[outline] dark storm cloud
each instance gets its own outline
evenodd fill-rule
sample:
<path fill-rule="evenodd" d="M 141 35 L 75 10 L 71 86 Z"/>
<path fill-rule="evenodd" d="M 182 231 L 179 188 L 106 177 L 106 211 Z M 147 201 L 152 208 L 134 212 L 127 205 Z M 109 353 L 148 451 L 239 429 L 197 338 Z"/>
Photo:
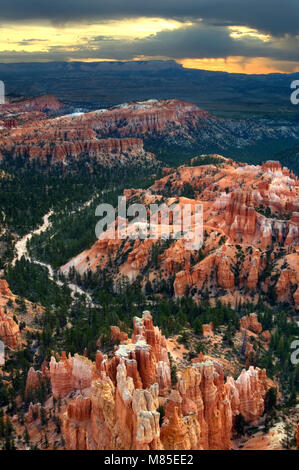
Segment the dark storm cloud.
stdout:
<path fill-rule="evenodd" d="M 255 37 L 244 36 L 240 39 L 231 38 L 231 31 L 225 27 L 212 27 L 201 22 L 191 26 L 187 26 L 171 31 L 163 31 L 145 38 L 128 40 L 110 38 L 106 36 L 96 36 L 80 46 L 62 46 L 49 47 L 48 52 L 0 52 L 0 61 L 14 58 L 18 60 L 20 55 L 25 60 L 44 60 L 95 59 L 129 60 L 143 56 L 150 57 L 165 57 L 174 59 L 195 58 L 225 58 L 231 56 L 241 56 L 245 58 L 263 57 L 280 61 L 299 61 L 299 38 L 288 36 L 281 38 L 274 38 L 267 42 Z"/>
<path fill-rule="evenodd" d="M 174 30 L 165 30 L 144 38 L 137 38 L 132 40 L 118 39 L 109 36 L 97 35 L 93 39 L 83 38 L 80 45 L 49 47 L 47 51 L 8 51 L 0 53 L 0 60 L 39 60 L 102 59 L 129 60 L 142 57 L 182 59 L 225 58 L 230 56 L 247 58 L 262 57 L 287 63 L 299 61 L 299 0 L 152 0 L 148 2 L 140 0 L 57 0 L 48 1 L 38 0 L 1 0 L 0 16 L 3 26 L 9 21 L 17 22 L 26 21 L 39 25 L 49 21 L 62 27 L 78 22 L 86 25 L 127 18 L 158 17 L 182 21 L 182 27 Z M 270 34 L 270 39 L 266 42 L 259 38 L 247 35 L 237 39 L 231 36 L 231 31 L 227 26 L 244 26 L 256 29 L 260 32 Z M 22 40 L 19 45 L 27 46 L 36 40 Z M 115 29 L 115 35 L 119 32 Z"/>
<path fill-rule="evenodd" d="M 202 18 L 206 22 L 216 25 L 242 25 L 254 28 L 277 36 L 287 34 L 294 35 L 299 32 L 299 0 L 169 0 L 151 0 L 147 2 L 143 0 L 29 0 L 1 0 L 1 6 L 0 15 L 2 22 L 9 21 L 49 21 L 60 24 L 71 21 L 80 22 L 139 17 L 162 17 L 182 20 Z"/>
<path fill-rule="evenodd" d="M 19 42 L 18 41 L 18 45 L 21 45 L 25 46 L 38 43 L 42 42 L 46 42 L 48 40 L 44 39 L 36 39 L 32 38 L 30 39 L 25 39 Z"/>
<path fill-rule="evenodd" d="M 117 60 L 129 60 L 139 56 L 157 57 L 162 56 L 175 59 L 194 58 L 218 58 L 231 56 L 258 57 L 274 58 L 278 60 L 299 61 L 299 38 L 289 37 L 278 38 L 265 42 L 256 37 L 245 36 L 240 39 L 231 38 L 231 31 L 224 27 L 215 28 L 201 23 L 190 26 L 186 26 L 176 30 L 170 31 L 163 31 L 145 38 L 132 40 L 127 40 L 99 41 L 97 50 L 92 52 L 96 58 L 101 58 L 105 59 L 110 58 Z M 82 49 L 79 53 L 83 53 Z"/>

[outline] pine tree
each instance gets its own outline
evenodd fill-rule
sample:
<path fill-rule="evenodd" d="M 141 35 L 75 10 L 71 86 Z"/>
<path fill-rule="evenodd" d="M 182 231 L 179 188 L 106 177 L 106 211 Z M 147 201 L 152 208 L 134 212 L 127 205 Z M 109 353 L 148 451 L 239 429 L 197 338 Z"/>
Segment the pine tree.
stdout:
<path fill-rule="evenodd" d="M 25 427 L 25 430 L 23 436 L 25 443 L 28 445 L 30 441 L 30 437 L 27 427 Z"/>
<path fill-rule="evenodd" d="M 47 448 L 49 447 L 49 443 L 48 438 L 46 432 L 44 435 L 44 444 L 43 442 L 44 448 L 48 449 Z"/>
<path fill-rule="evenodd" d="M 46 425 L 47 424 L 47 420 L 46 411 L 44 407 L 41 407 L 40 410 L 41 423 L 42 425 Z"/>
<path fill-rule="evenodd" d="M 245 330 L 245 331 L 243 335 L 242 346 L 241 345 L 241 350 L 240 352 L 243 357 L 245 354 L 246 349 L 248 340 L 248 333 L 246 329 Z"/>
<path fill-rule="evenodd" d="M 242 414 L 238 414 L 235 419 L 235 426 L 234 426 L 236 431 L 239 436 L 244 435 L 246 423 L 244 416 Z"/>
<path fill-rule="evenodd" d="M 281 441 L 282 446 L 286 449 L 290 449 L 293 445 L 295 441 L 293 427 L 291 423 L 285 423 L 284 427 L 284 431 L 285 435 L 283 439 Z"/>
<path fill-rule="evenodd" d="M 272 387 L 266 392 L 266 394 L 264 404 L 264 412 L 267 413 L 271 412 L 276 405 L 277 397 L 277 392 L 276 388 Z"/>

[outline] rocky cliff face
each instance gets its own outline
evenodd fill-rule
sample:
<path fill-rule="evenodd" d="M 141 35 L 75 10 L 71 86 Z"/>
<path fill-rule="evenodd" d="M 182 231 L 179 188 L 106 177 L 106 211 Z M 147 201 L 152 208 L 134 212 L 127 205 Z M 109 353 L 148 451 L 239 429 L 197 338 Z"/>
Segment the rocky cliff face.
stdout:
<path fill-rule="evenodd" d="M 90 386 L 93 372 L 94 366 L 86 357 L 77 355 L 73 357 L 69 356 L 67 357 L 65 353 L 62 354 L 58 361 L 53 357 L 51 358 L 50 365 L 50 373 L 53 396 L 56 398 L 63 398 L 71 392 L 77 389 L 81 390 Z"/>
<path fill-rule="evenodd" d="M 58 362 L 52 357 L 50 365 L 50 376 L 54 396 L 66 399 L 67 407 L 62 416 L 64 438 L 68 449 L 98 449 L 138 449 L 150 450 L 230 449 L 234 417 L 241 412 L 249 422 L 256 422 L 263 412 L 265 392 L 273 384 L 267 379 L 265 371 L 252 368 L 243 371 L 236 381 L 230 376 L 225 379 L 221 364 L 214 360 L 205 360 L 203 354 L 189 366 L 185 366 L 178 372 L 176 385 L 171 385 L 170 370 L 166 342 L 159 329 L 154 327 L 150 313 L 145 311 L 142 318 L 135 317 L 133 336 L 114 349 L 114 355 L 109 358 L 98 351 L 95 363 L 81 356 L 67 357 L 63 354 Z M 165 417 L 160 419 L 161 406 L 165 409 Z"/>
<path fill-rule="evenodd" d="M 259 323 L 257 316 L 255 313 L 253 313 L 248 316 L 245 316 L 241 318 L 240 327 L 246 330 L 248 329 L 254 332 L 254 333 L 258 333 L 262 332 L 262 327 L 261 323 Z"/>
<path fill-rule="evenodd" d="M 141 164 L 156 164 L 153 155 L 144 151 L 141 139 L 148 138 L 152 140 L 165 138 L 167 143 L 186 142 L 190 144 L 216 144 L 221 148 L 229 146 L 243 146 L 264 138 L 272 138 L 299 137 L 299 127 L 295 125 L 287 128 L 252 121 L 224 119 L 216 117 L 195 105 L 184 100 L 150 100 L 142 102 L 134 102 L 86 113 L 77 112 L 50 119 L 46 112 L 62 113 L 63 105 L 51 95 L 45 95 L 18 103 L 5 105 L 0 112 L 0 155 L 2 159 L 9 155 L 15 158 L 21 156 L 28 162 L 39 161 L 44 165 L 63 163 L 65 165 L 80 157 L 95 158 L 105 165 L 128 164 L 132 158 Z M 276 171 L 273 165 L 268 171 Z"/>
<path fill-rule="evenodd" d="M 28 372 L 26 383 L 25 392 L 27 395 L 33 395 L 36 390 L 44 383 L 45 386 L 46 384 L 46 378 L 49 377 L 49 370 L 46 363 L 45 361 L 42 365 L 41 370 L 36 370 L 32 367 L 31 366 Z"/>
<path fill-rule="evenodd" d="M 3 310 L 0 310 L 0 338 L 4 343 L 8 347 L 14 350 L 19 348 L 21 345 L 21 335 L 20 330 L 18 325 L 12 318 L 5 314 Z"/>
<path fill-rule="evenodd" d="M 79 129 L 74 133 L 65 129 L 60 132 L 55 132 L 55 122 L 49 121 L 45 121 L 42 125 L 42 129 L 35 129 L 34 126 L 30 127 L 3 131 L 0 135 L 0 151 L 2 155 L 2 160 L 8 154 L 14 158 L 22 158 L 31 163 L 36 160 L 41 164 L 46 166 L 49 164 L 62 164 L 66 165 L 81 158 L 90 158 L 95 160 L 105 166 L 115 166 L 130 164 L 156 164 L 155 157 L 151 154 L 144 151 L 142 139 L 132 138 L 115 138 L 99 139 L 92 130 L 81 132 Z M 42 131 L 42 135 L 38 134 Z"/>
<path fill-rule="evenodd" d="M 6 280 L 2 279 L 0 279 L 0 295 L 4 297 L 12 298 L 13 296 L 13 295 Z"/>
<path fill-rule="evenodd" d="M 11 291 L 8 284 L 6 280 L 0 278 L 0 338 L 8 348 L 15 350 L 19 349 L 22 343 L 21 337 L 21 333 L 18 325 L 12 317 L 13 315 L 12 311 L 6 307 L 8 301 L 12 301 L 16 298 Z"/>
<path fill-rule="evenodd" d="M 147 191 L 135 190 L 125 191 L 129 205 L 131 198 L 148 206 L 152 203 L 161 204 L 161 198 L 169 205 L 177 201 L 182 208 L 185 203 L 192 204 L 201 203 L 203 208 L 203 229 L 204 237 L 202 249 L 198 251 L 187 250 L 183 240 L 172 240 L 166 245 L 157 247 L 159 261 L 154 263 L 151 253 L 158 240 L 152 239 L 131 242 L 118 239 L 100 239 L 88 250 L 71 260 L 62 269 L 66 274 L 72 266 L 82 274 L 87 270 L 95 271 L 99 268 L 107 275 L 106 267 L 110 258 L 118 268 L 119 276 L 126 275 L 131 282 L 141 275 L 144 287 L 149 280 L 154 292 L 159 292 L 159 286 L 162 281 L 173 283 L 175 296 L 179 297 L 188 293 L 198 300 L 202 298 L 202 293 L 208 289 L 211 297 L 219 297 L 224 301 L 234 304 L 240 301 L 257 301 L 259 293 L 267 300 L 290 303 L 294 308 L 299 308 L 299 182 L 293 173 L 276 162 L 269 161 L 260 166 L 241 164 L 216 155 L 220 165 L 183 166 L 174 171 L 169 171 Z M 184 189 L 187 183 L 194 193 L 192 198 L 184 198 Z"/>
<path fill-rule="evenodd" d="M 2 130 L 7 129 L 3 133 L 9 141 L 10 132 L 14 132 L 15 128 L 21 128 L 24 126 L 34 126 L 38 123 L 47 119 L 49 115 L 58 114 L 62 112 L 64 105 L 57 99 L 53 96 L 49 94 L 23 100 L 7 103 L 1 106 L 0 111 L 0 125 Z"/>
<path fill-rule="evenodd" d="M 181 100 L 149 100 L 143 102 L 127 103 L 104 110 L 88 113 L 80 117 L 81 123 L 92 122 L 94 127 L 103 134 L 107 134 L 116 133 L 120 136 L 142 136 L 148 134 L 159 134 L 170 133 L 170 135 L 183 134 L 188 135 L 188 128 L 194 130 L 201 126 L 206 125 L 213 119 L 217 121 L 211 114 L 191 103 Z"/>
<path fill-rule="evenodd" d="M 57 112 L 64 106 L 52 96 L 46 95 L 18 103 L 5 105 L 1 110 L 0 116 L 2 127 L 0 131 L 0 156 L 3 160 L 8 155 L 14 158 L 23 158 L 28 164 L 37 161 L 44 166 L 61 164 L 66 165 L 81 158 L 92 159 L 97 161 L 104 166 L 114 166 L 134 164 L 145 165 L 157 165 L 156 160 L 154 156 L 143 149 L 143 140 L 135 137 L 139 133 L 131 134 L 124 132 L 114 132 L 111 126 L 111 132 L 107 133 L 105 122 L 111 118 L 109 112 L 106 121 L 102 117 L 103 112 L 89 113 L 76 113 L 51 119 L 44 113 L 48 111 Z M 120 115 L 120 120 L 115 127 L 122 126 L 123 119 Z M 9 118 L 12 114 L 15 116 L 13 120 Z M 119 115 L 115 110 L 113 115 Z"/>
<path fill-rule="evenodd" d="M 0 279 L 0 338 L 5 344 L 9 348 L 13 350 L 18 349 L 27 344 L 26 334 L 28 330 L 31 332 L 36 331 L 39 327 L 36 320 L 44 313 L 44 309 L 41 305 L 31 302 L 24 298 L 16 296 L 10 289 L 8 282 L 4 279 Z M 23 322 L 23 328 L 19 328 Z M 21 305 L 25 305 L 24 309 Z"/>
<path fill-rule="evenodd" d="M 166 100 L 153 100 L 126 103 L 107 109 L 100 110 L 65 118 L 66 120 L 73 119 L 75 124 L 86 128 L 91 127 L 101 136 L 109 136 L 116 135 L 120 137 L 143 136 L 152 138 L 167 136 L 167 142 L 175 142 L 178 138 L 182 141 L 195 142 L 210 142 L 214 136 L 221 148 L 229 145 L 238 145 L 243 146 L 251 142 L 267 137 L 273 138 L 299 135 L 299 128 L 295 125 L 289 129 L 277 127 L 270 124 L 266 125 L 260 122 L 226 119 L 219 118 L 191 103 L 183 100 L 170 99 Z"/>
<path fill-rule="evenodd" d="M 1 113 L 6 111 L 13 112 L 38 111 L 42 112 L 47 111 L 58 111 L 65 106 L 54 96 L 49 94 L 39 96 L 23 100 L 17 102 L 7 103 L 1 107 Z"/>
<path fill-rule="evenodd" d="M 110 326 L 110 339 L 112 343 L 122 343 L 127 341 L 128 339 L 128 335 L 120 330 L 120 328 L 116 326 Z"/>

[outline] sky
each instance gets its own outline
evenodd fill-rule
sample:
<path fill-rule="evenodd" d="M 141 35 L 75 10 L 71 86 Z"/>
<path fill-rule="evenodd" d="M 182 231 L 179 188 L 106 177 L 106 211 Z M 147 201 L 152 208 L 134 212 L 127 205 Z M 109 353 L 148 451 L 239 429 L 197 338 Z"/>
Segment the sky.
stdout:
<path fill-rule="evenodd" d="M 67 61 L 115 61 L 173 59 L 185 67 L 243 73 L 299 72 L 299 0 L 50 0 L 0 0 L 0 62 Z"/>

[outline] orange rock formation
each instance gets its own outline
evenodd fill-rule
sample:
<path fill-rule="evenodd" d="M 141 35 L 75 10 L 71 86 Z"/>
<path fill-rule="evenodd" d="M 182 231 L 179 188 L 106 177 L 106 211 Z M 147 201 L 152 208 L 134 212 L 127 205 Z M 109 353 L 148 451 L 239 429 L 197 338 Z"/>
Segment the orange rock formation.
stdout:
<path fill-rule="evenodd" d="M 121 331 L 119 327 L 115 326 L 110 326 L 110 339 L 112 343 L 117 343 L 117 342 L 121 343 L 127 341 L 128 339 L 128 335 L 124 332 Z"/>
<path fill-rule="evenodd" d="M 2 296 L 9 297 L 13 297 L 13 295 L 6 280 L 2 279 L 0 279 L 0 295 Z"/>
<path fill-rule="evenodd" d="M 130 164 L 144 164 L 157 165 L 156 159 L 153 154 L 145 151 L 143 147 L 143 140 L 139 138 L 132 138 L 131 135 L 139 135 L 130 133 L 123 134 L 125 127 L 121 125 L 125 118 L 122 111 L 110 113 L 111 112 L 76 113 L 49 119 L 46 111 L 57 112 L 64 106 L 50 94 L 20 102 L 4 105 L 0 111 L 1 126 L 0 133 L 0 159 L 4 159 L 8 152 L 14 158 L 26 158 L 29 162 L 38 161 L 43 165 L 56 164 L 66 165 L 81 158 L 87 157 L 96 160 L 104 166 L 110 166 Z M 17 113 L 17 120 L 6 119 L 13 113 Z M 113 130 L 114 122 L 116 126 L 120 126 L 117 136 Z"/>
<path fill-rule="evenodd" d="M 202 327 L 203 332 L 203 336 L 212 336 L 213 334 L 213 323 L 208 323 L 210 324 L 203 324 Z"/>
<path fill-rule="evenodd" d="M 4 313 L 4 311 L 0 309 L 0 337 L 6 346 L 12 349 L 18 349 L 21 344 L 21 335 L 19 327 L 17 323 L 10 317 Z"/>
<path fill-rule="evenodd" d="M 282 168 L 279 162 L 266 162 L 261 166 L 256 166 L 237 163 L 217 155 L 220 165 L 183 166 L 173 171 L 169 171 L 148 190 L 129 190 L 125 192 L 129 204 L 131 198 L 148 206 L 152 203 L 159 203 L 165 192 L 173 197 L 166 197 L 167 205 L 177 201 L 181 206 L 187 202 L 190 204 L 201 203 L 203 207 L 203 225 L 204 239 L 201 251 L 193 252 L 186 248 L 183 240 L 172 240 L 158 253 L 158 266 L 150 262 L 152 246 L 158 242 L 154 239 L 138 240 L 131 243 L 117 238 L 111 239 L 99 239 L 92 247 L 68 262 L 62 269 L 65 274 L 72 266 L 81 274 L 89 269 L 95 272 L 100 267 L 104 274 L 110 259 L 118 268 L 119 276 L 124 275 L 132 282 L 141 275 L 144 288 L 149 280 L 154 291 L 158 293 L 160 280 L 173 283 L 175 296 L 191 295 L 197 300 L 201 299 L 205 291 L 209 290 L 210 296 L 234 305 L 241 301 L 257 301 L 260 293 L 267 301 L 270 294 L 277 296 L 277 302 L 287 302 L 295 308 L 299 308 L 299 181 L 288 169 Z M 186 182 L 194 189 L 194 199 L 188 199 L 180 196 Z"/>
<path fill-rule="evenodd" d="M 240 326 L 244 329 L 248 329 L 254 332 L 255 333 L 259 333 L 262 331 L 262 327 L 261 323 L 259 323 L 257 315 L 255 313 L 251 313 L 249 316 L 245 316 L 241 318 Z"/>
<path fill-rule="evenodd" d="M 134 329 L 132 339 L 116 347 L 112 359 L 98 352 L 95 363 L 76 354 L 74 358 L 63 354 L 58 362 L 52 357 L 50 365 L 50 376 L 54 396 L 65 397 L 67 404 L 67 411 L 62 415 L 63 433 L 67 449 L 128 449 L 147 450 L 172 449 L 179 450 L 202 449 L 230 449 L 234 416 L 242 412 L 248 422 L 255 422 L 263 412 L 265 393 L 271 385 L 267 379 L 265 371 L 251 367 L 243 371 L 236 381 L 230 376 L 225 380 L 221 364 L 214 360 L 194 362 L 177 373 L 177 382 L 175 386 L 171 384 L 169 363 L 165 339 L 158 328 L 154 327 L 149 312 L 144 312 L 142 318 L 134 317 Z M 160 423 L 160 405 L 164 405 L 165 413 L 164 420 Z"/>

